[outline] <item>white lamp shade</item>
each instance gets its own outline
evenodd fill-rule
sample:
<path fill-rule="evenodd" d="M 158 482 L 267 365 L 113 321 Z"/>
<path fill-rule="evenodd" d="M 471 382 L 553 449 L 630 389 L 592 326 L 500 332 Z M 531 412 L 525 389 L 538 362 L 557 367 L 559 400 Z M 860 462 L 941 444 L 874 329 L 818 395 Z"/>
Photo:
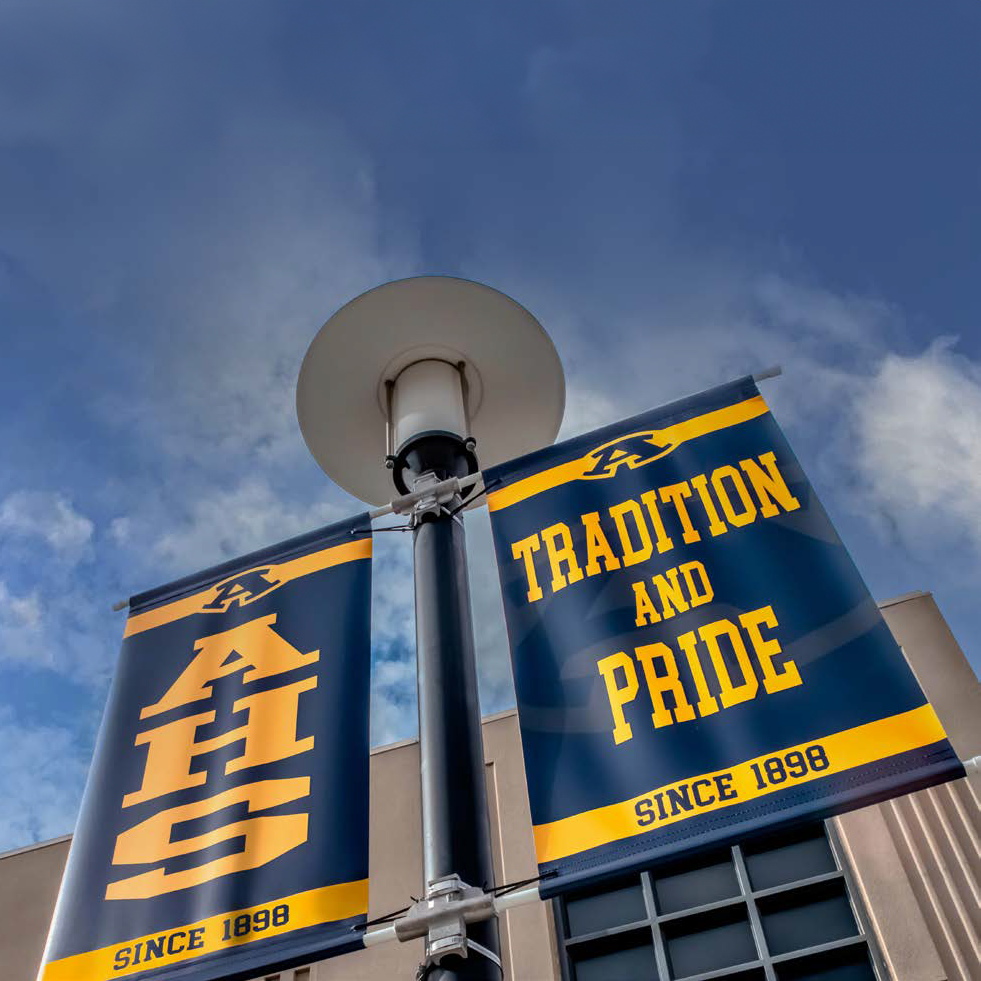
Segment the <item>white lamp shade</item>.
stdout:
<path fill-rule="evenodd" d="M 304 439 L 321 468 L 341 487 L 372 505 L 386 504 L 395 495 L 391 471 L 385 469 L 387 382 L 396 381 L 393 395 L 396 447 L 410 434 L 433 428 L 458 433 L 464 422 L 459 378 L 453 366 L 463 361 L 467 379 L 470 426 L 481 468 L 500 463 L 552 443 L 562 421 L 565 393 L 562 365 L 548 335 L 532 315 L 512 299 L 488 286 L 452 277 L 424 276 L 387 283 L 359 296 L 334 314 L 315 337 L 302 363 L 297 389 L 297 414 Z"/>

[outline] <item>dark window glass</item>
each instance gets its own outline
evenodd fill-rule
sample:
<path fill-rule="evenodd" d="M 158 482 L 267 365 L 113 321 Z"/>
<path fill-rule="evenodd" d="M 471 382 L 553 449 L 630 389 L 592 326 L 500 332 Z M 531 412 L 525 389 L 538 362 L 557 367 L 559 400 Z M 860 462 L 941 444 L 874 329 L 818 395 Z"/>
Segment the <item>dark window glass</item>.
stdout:
<path fill-rule="evenodd" d="M 681 911 L 739 895 L 739 887 L 729 849 L 724 852 L 701 857 L 696 861 L 654 873 L 654 889 L 657 901 L 658 912 L 663 915 Z"/>
<path fill-rule="evenodd" d="M 790 893 L 779 894 L 760 900 L 759 905 L 764 933 L 771 954 L 777 955 L 855 936 L 858 931 L 846 893 L 843 880 L 837 880 Z"/>
<path fill-rule="evenodd" d="M 842 951 L 834 951 L 784 963 L 777 966 L 777 978 L 781 981 L 875 981 L 875 976 L 865 944 L 850 947 Z"/>
<path fill-rule="evenodd" d="M 632 882 L 612 887 L 607 891 L 597 891 L 576 896 L 566 901 L 566 911 L 570 936 L 578 936 L 630 923 L 648 919 L 639 878 L 635 877 Z"/>
<path fill-rule="evenodd" d="M 758 960 L 745 906 L 739 905 L 667 923 L 663 928 L 669 963 L 674 979 Z"/>
<path fill-rule="evenodd" d="M 753 890 L 763 890 L 827 872 L 835 871 L 836 863 L 823 828 L 821 825 L 808 827 L 790 834 L 745 845 L 743 851 Z"/>
<path fill-rule="evenodd" d="M 636 935 L 631 934 L 633 945 L 618 948 L 608 945 L 593 953 L 576 953 L 574 960 L 576 981 L 658 981 L 653 950 L 649 938 L 644 942 L 637 942 Z"/>

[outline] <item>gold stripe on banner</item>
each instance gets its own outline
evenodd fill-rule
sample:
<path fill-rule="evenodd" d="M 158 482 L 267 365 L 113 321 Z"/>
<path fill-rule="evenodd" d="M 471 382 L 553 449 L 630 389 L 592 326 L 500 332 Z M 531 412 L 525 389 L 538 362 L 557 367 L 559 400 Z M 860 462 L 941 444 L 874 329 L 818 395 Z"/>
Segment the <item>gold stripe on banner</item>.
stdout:
<path fill-rule="evenodd" d="M 131 615 L 127 621 L 124 638 L 164 624 L 170 623 L 191 615 L 204 612 L 222 612 L 228 605 L 211 610 L 205 608 L 207 604 L 214 603 L 220 594 L 220 586 L 254 571 L 262 572 L 267 580 L 275 585 L 250 599 L 256 599 L 291 581 L 324 569 L 347 562 L 371 557 L 372 539 L 365 538 L 320 550 L 283 563 L 261 566 L 254 570 L 244 570 L 204 590 L 141 613 Z"/>
<path fill-rule="evenodd" d="M 655 789 L 639 797 L 587 811 L 550 823 L 533 827 L 538 864 L 550 862 L 616 841 L 657 830 L 662 827 L 840 773 L 940 741 L 947 736 L 931 704 L 915 709 L 738 763 L 727 769 L 695 776 Z"/>
<path fill-rule="evenodd" d="M 766 414 L 769 410 L 762 396 L 756 396 L 742 402 L 703 414 L 661 430 L 652 430 L 639 435 L 649 436 L 654 444 L 668 448 L 645 463 L 662 457 L 685 442 L 750 420 Z M 501 510 L 545 491 L 581 478 L 598 462 L 590 453 L 582 457 L 519 480 L 488 495 L 489 511 Z M 614 476 L 615 467 L 608 476 Z"/>
<path fill-rule="evenodd" d="M 40 981 L 105 981 L 158 968 L 303 929 L 366 914 L 368 906 L 368 879 L 321 888 L 274 900 L 263 905 L 216 915 L 196 922 L 125 941 L 100 949 L 71 956 L 46 965 Z"/>

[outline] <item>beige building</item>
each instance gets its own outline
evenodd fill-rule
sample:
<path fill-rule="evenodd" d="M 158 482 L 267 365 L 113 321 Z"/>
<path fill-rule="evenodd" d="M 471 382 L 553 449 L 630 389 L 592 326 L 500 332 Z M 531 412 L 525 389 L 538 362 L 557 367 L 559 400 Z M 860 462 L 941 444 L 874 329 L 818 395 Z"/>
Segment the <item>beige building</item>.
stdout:
<path fill-rule="evenodd" d="M 978 981 L 981 977 L 979 894 L 979 802 L 981 775 L 966 778 L 792 832 L 713 851 L 555 901 L 508 910 L 501 918 L 502 956 L 509 981 L 623 981 L 730 978 L 746 981 L 851 981 L 867 977 L 903 981 Z M 403 907 L 421 886 L 419 767 L 418 746 L 414 740 L 381 747 L 371 754 L 371 786 L 386 789 L 372 798 L 370 837 L 371 918 Z M 930 594 L 916 593 L 883 603 L 881 609 L 962 759 L 981 755 L 981 688 Z M 67 837 L 0 855 L 0 959 L 3 981 L 34 981 L 69 844 Z M 536 874 L 517 720 L 513 711 L 485 718 L 483 731 L 497 882 L 513 882 Z M 275 976 L 278 981 L 411 981 L 421 955 L 421 940 L 405 944 L 389 943 Z"/>

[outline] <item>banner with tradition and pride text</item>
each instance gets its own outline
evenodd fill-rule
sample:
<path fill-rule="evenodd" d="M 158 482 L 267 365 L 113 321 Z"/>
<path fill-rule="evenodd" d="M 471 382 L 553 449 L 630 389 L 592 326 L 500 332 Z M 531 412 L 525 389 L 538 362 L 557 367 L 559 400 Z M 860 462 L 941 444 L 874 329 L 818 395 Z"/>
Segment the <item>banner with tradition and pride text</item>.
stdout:
<path fill-rule="evenodd" d="M 169 981 L 248 977 L 363 946 L 358 928 L 366 922 L 368 887 L 368 710 L 371 538 L 366 515 L 337 524 L 134 597 L 38 981 L 106 981 L 117 978 Z"/>
<path fill-rule="evenodd" d="M 709 844 L 738 839 L 773 826 L 828 816 L 964 774 L 939 722 L 753 380 L 746 378 L 551 447 L 484 472 L 508 629 L 542 895 L 549 895 Z"/>

